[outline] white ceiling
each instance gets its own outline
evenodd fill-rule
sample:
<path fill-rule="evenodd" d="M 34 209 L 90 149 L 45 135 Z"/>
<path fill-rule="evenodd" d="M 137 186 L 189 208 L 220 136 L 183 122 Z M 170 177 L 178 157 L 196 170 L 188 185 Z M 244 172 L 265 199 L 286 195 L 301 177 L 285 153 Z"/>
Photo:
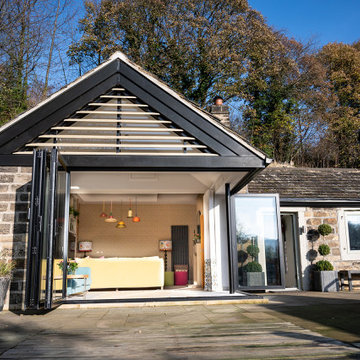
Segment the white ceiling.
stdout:
<path fill-rule="evenodd" d="M 211 188 L 215 190 L 221 189 L 226 182 L 237 183 L 245 173 L 198 172 L 192 173 L 176 172 L 159 172 L 155 173 L 145 172 L 71 172 L 71 178 L 72 194 L 78 194 L 80 198 L 83 202 L 98 202 L 111 200 L 115 202 L 134 200 L 136 194 L 138 202 L 148 203 L 155 202 L 184 202 L 194 201 L 194 195 L 204 194 L 206 190 Z"/>

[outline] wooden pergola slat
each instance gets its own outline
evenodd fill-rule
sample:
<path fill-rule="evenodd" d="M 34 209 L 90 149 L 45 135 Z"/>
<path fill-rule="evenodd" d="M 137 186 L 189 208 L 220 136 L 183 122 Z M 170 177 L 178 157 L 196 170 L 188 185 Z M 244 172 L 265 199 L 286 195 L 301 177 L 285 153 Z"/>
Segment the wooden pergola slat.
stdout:
<path fill-rule="evenodd" d="M 79 118 L 81 119 L 73 118 L 67 118 L 69 119 L 64 119 L 65 122 L 90 122 L 97 123 L 101 122 L 114 123 L 123 123 L 144 124 L 167 124 L 171 123 L 171 121 L 163 120 L 159 120 L 153 119 L 155 120 L 141 119 L 136 119 L 138 120 L 132 119 L 123 119 L 119 120 L 109 119 L 95 119 Z"/>
<path fill-rule="evenodd" d="M 196 139 L 192 137 L 173 136 L 159 135 L 88 135 L 90 134 L 82 135 L 64 135 L 60 134 L 56 135 L 46 134 L 44 135 L 40 135 L 39 138 L 60 139 L 113 139 L 136 140 L 167 140 L 192 141 Z"/>
<path fill-rule="evenodd" d="M 134 99 L 138 98 L 136 96 L 132 96 L 118 95 L 101 95 L 100 98 L 118 99 Z"/>
<path fill-rule="evenodd" d="M 207 148 L 203 145 L 183 144 L 147 144 L 149 143 L 141 144 L 132 144 L 100 143 L 52 143 L 32 143 L 26 144 L 26 147 L 71 147 L 78 148 L 76 147 L 83 148 L 93 147 L 100 148 L 152 148 L 181 149 L 187 148 L 188 149 L 195 148 L 193 149 Z"/>
<path fill-rule="evenodd" d="M 112 127 L 86 127 L 68 126 L 70 127 L 62 126 L 57 126 L 52 128 L 52 130 L 58 130 L 79 131 L 117 131 L 121 130 L 123 132 L 182 132 L 184 131 L 181 129 L 169 128 L 154 128 L 132 127 L 125 127 L 118 129 L 120 128 Z"/>
<path fill-rule="evenodd" d="M 202 152 L 194 153 L 189 153 L 191 152 L 185 153 L 181 152 L 177 153 L 165 152 L 134 152 L 103 152 L 97 151 L 99 152 L 82 151 L 84 152 L 78 151 L 58 151 L 62 155 L 87 155 L 106 156 L 110 156 L 108 155 L 115 156 L 135 155 L 150 156 L 187 156 L 185 157 L 192 156 L 198 156 L 209 157 L 218 156 L 218 154 L 208 153 L 200 153 Z M 31 151 L 19 151 L 14 153 L 18 155 L 31 155 L 34 153 Z"/>
<path fill-rule="evenodd" d="M 89 110 L 80 110 L 82 111 L 78 111 L 75 113 L 82 114 L 96 114 L 115 115 L 134 115 L 139 116 L 152 115 L 160 115 L 160 113 L 154 112 L 140 112 L 134 111 L 130 112 L 118 111 L 107 111 Z"/>
<path fill-rule="evenodd" d="M 91 106 L 95 106 L 112 107 L 148 107 L 148 105 L 144 104 L 136 104 L 130 103 L 132 104 L 126 103 L 122 104 L 112 103 L 90 103 L 87 105 Z"/>

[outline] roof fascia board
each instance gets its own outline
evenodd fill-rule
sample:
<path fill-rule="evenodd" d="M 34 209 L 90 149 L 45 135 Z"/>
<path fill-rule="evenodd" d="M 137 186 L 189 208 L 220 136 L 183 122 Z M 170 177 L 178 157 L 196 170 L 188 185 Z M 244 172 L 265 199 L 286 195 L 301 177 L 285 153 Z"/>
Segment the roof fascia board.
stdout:
<path fill-rule="evenodd" d="M 15 124 L 0 134 L 0 150 L 2 154 L 9 154 L 13 152 L 63 120 L 64 118 L 68 117 L 80 108 L 86 105 L 95 98 L 99 96 L 117 84 L 119 80 L 119 75 L 113 72 L 111 68 L 106 68 L 105 79 L 99 72 L 94 74 L 94 78 L 88 78 L 83 82 L 76 85 L 63 95 L 61 102 L 57 99 L 34 112 L 30 113 L 24 120 Z"/>
<path fill-rule="evenodd" d="M 346 206 L 352 207 L 356 207 L 360 208 L 360 200 L 342 199 L 293 199 L 295 198 L 287 199 L 285 198 L 281 199 L 280 197 L 280 205 L 286 207 L 296 206 L 303 207 L 312 207 L 323 208 L 325 207 L 330 208 Z"/>
<path fill-rule="evenodd" d="M 134 156 L 130 155 L 118 156 L 97 156 L 93 155 L 89 156 L 83 155 L 81 156 L 63 156 L 70 170 L 103 169 L 124 170 L 152 171 L 157 170 L 168 171 L 172 170 L 183 171 L 191 169 L 193 171 L 244 171 L 244 169 L 256 169 L 265 167 L 264 161 L 253 156 L 211 157 L 189 157 L 185 156 L 181 157 L 167 156 Z"/>
<path fill-rule="evenodd" d="M 266 155 L 252 146 L 244 140 L 227 129 L 214 119 L 206 114 L 206 112 L 202 111 L 181 96 L 167 85 L 136 65 L 131 62 L 125 55 L 119 52 L 119 58 L 121 58 L 122 62 L 141 75 L 166 93 L 166 95 L 171 96 L 186 107 L 190 109 L 204 119 L 204 118 L 214 126 L 221 130 L 222 132 L 226 134 L 236 142 L 246 148 L 251 152 L 255 154 L 259 157 L 263 159 L 267 159 Z M 123 69 L 122 66 L 121 64 L 121 69 Z"/>
<path fill-rule="evenodd" d="M 149 156 L 97 156 L 93 155 L 89 156 L 83 155 L 79 156 L 61 155 L 70 170 L 93 170 L 97 169 L 130 170 L 156 170 L 169 171 L 173 169 L 180 171 L 184 171 L 188 169 L 195 171 L 251 171 L 266 168 L 265 162 L 252 156 L 214 157 L 189 157 L 159 156 L 155 157 Z M 32 166 L 32 155 L 16 155 L 10 154 L 8 155 L 0 155 L 0 166 Z"/>
<path fill-rule="evenodd" d="M 10 127 L 11 127 L 19 121 L 42 108 L 49 103 L 53 102 L 57 97 L 70 90 L 75 86 L 82 82 L 84 80 L 105 68 L 112 62 L 116 63 L 117 67 L 119 67 L 120 61 L 114 62 L 115 57 L 111 57 L 106 61 L 102 64 L 95 68 L 89 71 L 75 80 L 51 95 L 46 99 L 42 101 L 32 108 L 19 115 L 5 124 L 0 128 L 0 137 L 2 132 L 6 131 Z"/>
<path fill-rule="evenodd" d="M 160 112 L 167 116 L 179 126 L 196 137 L 210 147 L 212 146 L 207 142 L 211 139 L 214 147 L 214 140 L 222 150 L 220 154 L 224 156 L 236 154 L 239 155 L 253 155 L 265 160 L 265 155 L 252 151 L 254 149 L 250 145 L 239 142 L 240 138 L 230 136 L 231 133 L 226 131 L 221 125 L 215 124 L 216 120 L 214 120 L 199 111 L 188 102 L 182 101 L 181 97 L 171 90 L 167 88 L 158 81 L 157 83 L 145 73 L 136 67 L 127 62 L 122 62 L 120 67 L 121 79 L 121 85 L 138 96 L 142 100 Z M 220 151 L 213 148 L 218 153 Z M 185 119 L 191 119 L 191 122 Z M 205 138 L 202 141 L 201 137 Z"/>

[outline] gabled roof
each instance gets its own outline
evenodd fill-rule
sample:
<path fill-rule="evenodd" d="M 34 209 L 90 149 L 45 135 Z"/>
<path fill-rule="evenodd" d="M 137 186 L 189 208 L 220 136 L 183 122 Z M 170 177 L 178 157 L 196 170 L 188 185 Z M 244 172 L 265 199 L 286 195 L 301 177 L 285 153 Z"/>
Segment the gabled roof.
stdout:
<path fill-rule="evenodd" d="M 134 163 L 143 164 L 148 160 L 141 160 L 142 156 L 150 155 L 163 159 L 165 164 L 172 161 L 167 158 L 177 154 L 175 162 L 195 166 L 209 166 L 222 169 L 263 168 L 270 162 L 264 154 L 250 145 L 240 136 L 222 125 L 212 116 L 184 98 L 161 81 L 132 62 L 122 52 L 116 52 L 110 59 L 54 94 L 45 100 L 0 128 L 0 164 L 29 164 L 30 155 L 32 148 L 57 147 L 61 153 L 76 164 L 98 163 L 101 168 L 104 161 L 96 160 L 102 155 L 106 155 L 105 163 L 110 164 L 116 162 L 118 166 L 129 161 L 128 157 L 137 157 Z M 197 156 L 197 161 L 187 158 Z M 112 159 L 120 156 L 122 161 Z M 202 164 L 200 158 L 207 158 Z"/>
<path fill-rule="evenodd" d="M 331 202 L 335 203 L 341 201 L 360 201 L 360 169 L 330 168 L 311 168 L 284 166 L 270 166 L 262 172 L 248 184 L 248 191 L 251 193 L 278 193 L 281 199 L 289 202 L 299 200 L 305 202 Z"/>

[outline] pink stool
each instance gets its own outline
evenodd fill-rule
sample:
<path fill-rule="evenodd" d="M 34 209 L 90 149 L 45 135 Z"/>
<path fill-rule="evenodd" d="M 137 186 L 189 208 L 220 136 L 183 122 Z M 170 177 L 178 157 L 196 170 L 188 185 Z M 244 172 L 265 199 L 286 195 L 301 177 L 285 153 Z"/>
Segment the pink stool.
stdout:
<path fill-rule="evenodd" d="M 174 285 L 187 285 L 188 283 L 188 269 L 187 265 L 174 265 Z"/>

